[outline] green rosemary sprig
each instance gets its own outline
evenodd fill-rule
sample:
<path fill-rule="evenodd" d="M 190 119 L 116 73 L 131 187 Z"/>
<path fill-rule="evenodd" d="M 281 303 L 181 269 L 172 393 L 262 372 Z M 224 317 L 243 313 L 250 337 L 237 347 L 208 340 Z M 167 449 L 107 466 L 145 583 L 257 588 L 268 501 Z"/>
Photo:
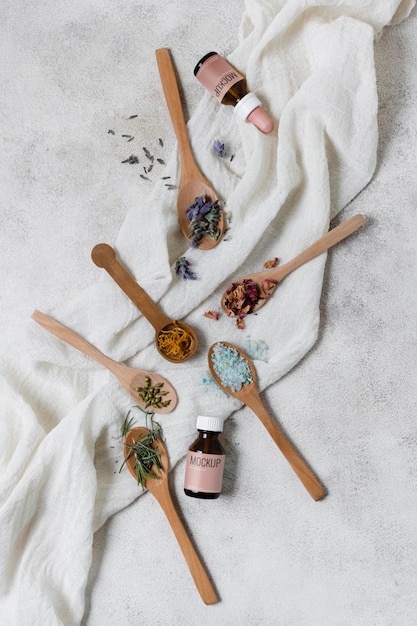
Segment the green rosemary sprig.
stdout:
<path fill-rule="evenodd" d="M 154 414 L 147 411 L 143 411 L 138 405 L 136 408 L 145 413 L 146 428 L 150 431 L 134 442 L 132 446 L 127 446 L 128 452 L 119 470 L 121 472 L 129 459 L 134 455 L 135 463 L 135 468 L 138 484 L 145 490 L 145 483 L 148 478 L 156 478 L 160 477 L 153 471 L 154 466 L 158 471 L 163 470 L 161 460 L 161 454 L 157 448 L 152 445 L 158 440 L 162 441 L 163 437 L 163 431 L 161 426 L 158 422 L 154 420 Z M 134 417 L 130 417 L 131 410 L 129 411 L 124 421 L 122 428 L 123 438 L 131 430 L 136 421 Z"/>
<path fill-rule="evenodd" d="M 131 411 L 132 410 L 129 410 L 126 416 L 122 426 L 122 437 L 125 437 L 127 433 L 131 430 L 136 422 L 136 418 L 134 417 L 130 417 Z"/>

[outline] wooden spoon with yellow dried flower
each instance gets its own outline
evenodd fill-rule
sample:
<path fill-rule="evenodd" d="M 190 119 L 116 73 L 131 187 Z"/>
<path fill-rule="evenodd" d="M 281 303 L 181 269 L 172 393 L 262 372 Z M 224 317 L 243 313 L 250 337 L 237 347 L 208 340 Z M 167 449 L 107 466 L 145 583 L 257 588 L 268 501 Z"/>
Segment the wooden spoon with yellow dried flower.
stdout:
<path fill-rule="evenodd" d="M 193 356 L 197 348 L 197 338 L 193 329 L 187 324 L 181 320 L 173 320 L 166 316 L 116 257 L 115 251 L 109 244 L 99 243 L 92 249 L 91 258 L 97 267 L 104 268 L 124 292 L 137 307 L 154 328 L 156 332 L 156 346 L 161 356 L 172 363 L 182 363 Z"/>

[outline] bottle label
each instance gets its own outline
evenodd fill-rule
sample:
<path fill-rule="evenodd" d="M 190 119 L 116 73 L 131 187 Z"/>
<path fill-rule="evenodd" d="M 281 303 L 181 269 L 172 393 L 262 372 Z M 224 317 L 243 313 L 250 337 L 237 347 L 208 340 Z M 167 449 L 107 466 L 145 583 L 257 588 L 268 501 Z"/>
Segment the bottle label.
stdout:
<path fill-rule="evenodd" d="M 220 102 L 228 90 L 236 83 L 245 78 L 240 74 L 224 59 L 218 55 L 213 55 L 205 61 L 195 76 L 211 94 Z"/>
<path fill-rule="evenodd" d="M 188 451 L 186 459 L 186 464 L 184 488 L 194 492 L 217 493 L 221 492 L 225 459 L 225 455 L 208 454 L 200 452 Z"/>

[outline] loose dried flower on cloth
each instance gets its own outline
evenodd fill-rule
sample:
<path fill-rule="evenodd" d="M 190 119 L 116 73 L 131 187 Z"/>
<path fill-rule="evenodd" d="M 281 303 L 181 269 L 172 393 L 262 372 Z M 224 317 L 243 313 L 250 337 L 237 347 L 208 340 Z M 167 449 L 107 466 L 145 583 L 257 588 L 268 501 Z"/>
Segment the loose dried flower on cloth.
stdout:
<path fill-rule="evenodd" d="M 178 258 L 175 262 L 175 271 L 177 276 L 181 276 L 185 280 L 196 280 L 197 276 L 191 269 L 191 262 L 183 256 Z"/>
<path fill-rule="evenodd" d="M 225 144 L 219 140 L 216 139 L 213 144 L 213 149 L 216 154 L 222 158 L 226 157 L 227 155 L 227 151 L 225 148 Z"/>

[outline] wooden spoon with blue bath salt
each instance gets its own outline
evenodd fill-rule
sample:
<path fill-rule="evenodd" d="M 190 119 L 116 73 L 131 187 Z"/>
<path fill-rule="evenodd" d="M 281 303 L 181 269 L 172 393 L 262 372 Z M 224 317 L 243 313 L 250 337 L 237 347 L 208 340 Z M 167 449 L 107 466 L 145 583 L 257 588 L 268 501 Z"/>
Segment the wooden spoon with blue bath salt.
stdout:
<path fill-rule="evenodd" d="M 112 359 L 105 355 L 89 342 L 73 331 L 41 311 L 35 310 L 32 315 L 33 319 L 44 328 L 63 341 L 106 368 L 117 378 L 122 386 L 139 407 L 163 414 L 171 412 L 177 404 L 177 395 L 174 388 L 167 379 L 156 373 L 129 367 Z M 149 378 L 151 387 L 162 385 L 156 388 L 165 393 L 160 398 L 161 406 L 156 405 L 158 401 L 154 401 L 149 409 L 146 401 L 141 400 L 138 389 L 146 387 Z"/>
<path fill-rule="evenodd" d="M 159 450 L 162 469 L 157 468 L 154 464 L 151 470 L 155 477 L 148 477 L 145 481 L 145 487 L 156 498 L 164 512 L 178 542 L 196 586 L 204 603 L 208 605 L 216 603 L 218 599 L 216 593 L 207 573 L 203 566 L 186 530 L 173 503 L 168 482 L 169 461 L 166 448 L 162 440 L 157 437 L 151 445 Z M 132 446 L 135 446 L 136 442 L 148 434 L 149 430 L 142 427 L 137 427 L 130 430 L 125 436 L 124 455 L 126 464 L 133 477 L 137 480 L 136 461 L 135 454 L 132 454 Z"/>
<path fill-rule="evenodd" d="M 249 274 L 234 281 L 226 290 L 221 299 L 221 305 L 226 314 L 230 317 L 243 317 L 248 314 L 258 311 L 268 300 L 275 291 L 276 286 L 289 274 L 297 268 L 321 254 L 350 235 L 367 222 L 362 214 L 358 214 L 335 227 L 293 259 L 281 266 L 255 273 Z M 256 286 L 256 296 L 251 299 L 251 303 L 245 311 L 240 311 L 235 305 L 236 298 L 242 295 L 238 292 L 242 289 L 249 295 L 250 286 L 245 286 L 243 281 L 249 281 Z"/>
<path fill-rule="evenodd" d="M 254 366 L 250 358 L 235 345 L 223 341 L 213 344 L 208 350 L 208 363 L 211 375 L 218 386 L 227 394 L 238 399 L 249 407 L 258 417 L 306 489 L 314 500 L 321 500 L 326 494 L 326 490 L 270 415 L 263 404 L 258 391 L 256 373 Z"/>
<path fill-rule="evenodd" d="M 180 228 L 187 240 L 191 241 L 189 230 L 189 220 L 185 210 L 200 196 L 212 203 L 218 201 L 217 193 L 201 172 L 194 158 L 188 137 L 186 125 L 177 81 L 169 50 L 162 47 L 155 52 L 163 90 L 178 144 L 181 162 L 181 175 L 177 199 L 177 215 Z M 206 250 L 213 248 L 219 243 L 224 232 L 225 224 L 223 212 L 221 211 L 217 227 L 219 234 L 215 240 L 205 235 L 196 247 Z"/>
<path fill-rule="evenodd" d="M 104 268 L 155 329 L 156 333 L 156 347 L 161 356 L 172 363 L 182 363 L 193 356 L 197 348 L 197 338 L 193 329 L 187 324 L 180 320 L 172 320 L 163 313 L 150 297 L 118 260 L 114 249 L 109 244 L 101 243 L 92 248 L 91 257 L 97 267 Z"/>

